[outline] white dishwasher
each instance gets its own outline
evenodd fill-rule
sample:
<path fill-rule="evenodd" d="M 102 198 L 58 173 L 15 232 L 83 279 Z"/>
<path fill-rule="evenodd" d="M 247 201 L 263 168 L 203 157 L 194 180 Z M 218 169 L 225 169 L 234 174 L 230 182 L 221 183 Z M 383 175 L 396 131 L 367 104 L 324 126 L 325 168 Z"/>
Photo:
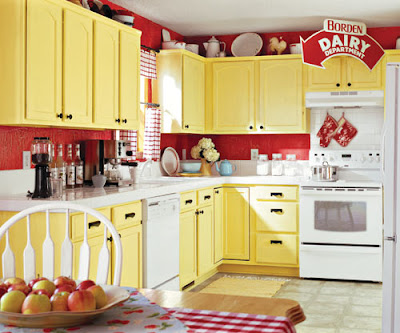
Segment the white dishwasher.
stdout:
<path fill-rule="evenodd" d="M 180 197 L 178 193 L 150 198 L 143 200 L 143 288 L 161 289 L 179 291 L 179 225 Z"/>

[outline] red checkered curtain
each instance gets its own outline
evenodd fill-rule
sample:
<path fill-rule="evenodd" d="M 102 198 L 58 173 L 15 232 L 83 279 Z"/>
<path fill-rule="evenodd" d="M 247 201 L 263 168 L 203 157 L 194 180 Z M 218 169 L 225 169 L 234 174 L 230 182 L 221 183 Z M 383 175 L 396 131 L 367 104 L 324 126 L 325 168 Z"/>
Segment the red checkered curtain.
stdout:
<path fill-rule="evenodd" d="M 130 161 L 136 160 L 137 146 L 137 131 L 133 130 L 120 130 L 119 135 L 119 139 L 127 141 L 130 145 L 126 147 L 127 152 L 128 151 L 132 151 L 132 156 L 128 156 L 126 159 Z"/>
<path fill-rule="evenodd" d="M 161 110 L 154 108 L 147 108 L 145 115 L 145 121 L 144 142 L 143 157 L 146 159 L 151 159 L 160 160 L 160 151 L 161 129 Z"/>
<path fill-rule="evenodd" d="M 140 71 L 140 75 L 141 75 L 149 79 L 157 79 L 156 68 L 156 56 L 154 52 L 147 51 L 142 49 L 141 52 Z"/>

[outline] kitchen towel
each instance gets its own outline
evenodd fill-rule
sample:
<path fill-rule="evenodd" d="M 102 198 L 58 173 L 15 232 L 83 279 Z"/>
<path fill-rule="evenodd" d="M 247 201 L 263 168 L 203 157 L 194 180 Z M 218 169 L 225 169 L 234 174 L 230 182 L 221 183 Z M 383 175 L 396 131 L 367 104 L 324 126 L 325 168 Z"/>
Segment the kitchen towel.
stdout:
<path fill-rule="evenodd" d="M 357 130 L 344 116 L 344 112 L 338 123 L 338 127 L 333 137 L 342 147 L 346 147 L 350 142 L 356 135 L 358 131 Z"/>
<path fill-rule="evenodd" d="M 334 118 L 328 113 L 327 114 L 323 124 L 317 134 L 317 135 L 320 139 L 320 146 L 326 148 L 330 143 L 331 139 L 338 127 L 338 124 Z"/>
<path fill-rule="evenodd" d="M 157 79 L 156 70 L 156 55 L 152 52 L 144 50 L 141 50 L 140 69 L 140 75 L 141 75 L 149 79 Z"/>

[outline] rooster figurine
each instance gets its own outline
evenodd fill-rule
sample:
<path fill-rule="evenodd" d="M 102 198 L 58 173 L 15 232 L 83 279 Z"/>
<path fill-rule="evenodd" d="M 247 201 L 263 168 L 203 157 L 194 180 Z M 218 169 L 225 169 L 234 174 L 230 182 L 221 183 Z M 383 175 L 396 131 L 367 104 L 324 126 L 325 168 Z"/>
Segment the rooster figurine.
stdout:
<path fill-rule="evenodd" d="M 271 37 L 269 41 L 269 49 L 271 53 L 272 54 L 276 54 L 281 55 L 284 51 L 286 49 L 287 45 L 286 41 L 284 41 L 282 37 L 279 37 L 279 41 L 277 37 Z"/>

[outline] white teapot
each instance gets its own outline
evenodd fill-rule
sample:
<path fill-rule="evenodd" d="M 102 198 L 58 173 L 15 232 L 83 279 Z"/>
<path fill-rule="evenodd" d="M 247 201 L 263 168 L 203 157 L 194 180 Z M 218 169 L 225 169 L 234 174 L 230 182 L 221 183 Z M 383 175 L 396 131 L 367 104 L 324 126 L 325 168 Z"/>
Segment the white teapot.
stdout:
<path fill-rule="evenodd" d="M 217 57 L 217 54 L 221 53 L 220 45 L 223 44 L 223 50 L 222 52 L 225 52 L 226 45 L 225 42 L 221 42 L 216 39 L 215 36 L 211 36 L 213 37 L 207 41 L 209 42 L 204 42 L 203 44 L 205 48 L 206 52 L 206 57 Z"/>

